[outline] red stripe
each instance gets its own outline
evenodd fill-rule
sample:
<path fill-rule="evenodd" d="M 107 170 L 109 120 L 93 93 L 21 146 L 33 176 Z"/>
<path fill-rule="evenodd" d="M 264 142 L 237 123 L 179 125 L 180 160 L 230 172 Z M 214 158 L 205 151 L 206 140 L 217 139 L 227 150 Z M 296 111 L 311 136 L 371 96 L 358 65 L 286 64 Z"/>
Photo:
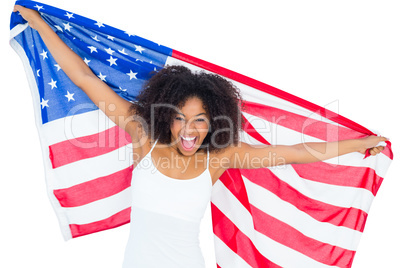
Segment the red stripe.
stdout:
<path fill-rule="evenodd" d="M 268 169 L 263 168 L 252 170 L 244 169 L 240 170 L 242 174 L 251 181 L 256 184 L 271 192 L 286 202 L 291 204 L 320 222 L 326 222 L 338 226 L 342 226 L 362 232 L 367 218 L 367 213 L 361 210 L 352 207 L 348 208 L 340 207 L 325 203 L 308 197 L 302 194 L 288 184 L 279 179 L 279 178 Z"/>
<path fill-rule="evenodd" d="M 125 169 L 109 175 L 102 177 L 86 182 L 75 185 L 71 187 L 62 189 L 54 190 L 54 194 L 62 207 L 73 207 L 80 206 L 111 196 L 120 192 L 129 187 L 130 187 L 132 174 L 133 166 L 130 166 Z"/>
<path fill-rule="evenodd" d="M 355 251 L 348 250 L 335 246 L 321 242 L 306 236 L 291 226 L 286 224 L 267 214 L 252 205 L 251 204 L 252 213 L 254 220 L 254 224 L 255 230 L 286 246 L 295 250 L 321 263 L 338 267 L 350 267 L 352 263 Z"/>
<path fill-rule="evenodd" d="M 280 267 L 269 260 L 260 253 L 249 238 L 237 228 L 237 226 L 229 219 L 211 202 L 211 209 L 213 217 L 213 226 L 214 234 L 218 237 L 233 251 L 240 257 L 253 267 L 264 268 L 273 268 Z"/>
<path fill-rule="evenodd" d="M 73 238 L 74 238 L 101 231 L 118 227 L 125 224 L 129 223 L 130 219 L 131 207 L 123 210 L 115 214 L 108 218 L 96 222 L 85 224 L 71 224 L 69 225 L 71 232 Z"/>
<path fill-rule="evenodd" d="M 243 75 L 219 66 L 197 58 L 181 52 L 174 50 L 172 52 L 172 57 L 194 65 L 236 81 L 272 95 L 291 102 L 307 109 L 322 116 L 330 119 L 335 122 L 359 132 L 368 135 L 374 135 L 371 131 L 351 120 L 310 102 L 264 83 Z"/>
<path fill-rule="evenodd" d="M 258 141 L 263 144 L 270 145 L 270 143 L 263 137 L 259 134 L 259 133 L 247 119 L 242 115 L 244 122 L 243 130 L 247 133 L 252 137 Z"/>
<path fill-rule="evenodd" d="M 102 132 L 91 135 L 68 140 L 49 146 L 49 156 L 51 160 L 53 168 L 55 168 L 81 160 L 90 158 L 110 152 L 128 144 L 131 143 L 131 138 L 127 132 L 117 126 L 116 126 Z"/>
<path fill-rule="evenodd" d="M 393 160 L 393 153 L 391 149 L 391 143 L 390 141 L 386 141 L 387 146 L 384 149 L 381 153 L 382 153 L 388 157 L 392 160 Z"/>
<path fill-rule="evenodd" d="M 221 176 L 219 179 L 225 186 L 239 201 L 249 212 L 251 211 L 249 205 L 250 205 L 248 200 L 247 191 L 247 190 L 244 184 L 243 179 L 240 172 L 240 169 L 227 169 Z"/>
<path fill-rule="evenodd" d="M 381 185 L 383 178 L 377 175 L 373 169 L 366 167 L 358 167 L 338 165 L 334 165 L 328 164 L 324 162 L 313 162 L 315 163 L 303 164 L 297 164 L 292 166 L 299 176 L 305 179 L 339 186 L 354 187 L 366 189 L 372 192 L 374 196 L 377 194 L 378 190 Z"/>
<path fill-rule="evenodd" d="M 273 123 L 316 138 L 327 141 L 335 141 L 348 139 L 361 138 L 367 136 L 351 129 L 350 129 L 320 121 L 284 110 L 262 104 L 244 101 L 245 107 L 244 112 L 258 117 Z"/>

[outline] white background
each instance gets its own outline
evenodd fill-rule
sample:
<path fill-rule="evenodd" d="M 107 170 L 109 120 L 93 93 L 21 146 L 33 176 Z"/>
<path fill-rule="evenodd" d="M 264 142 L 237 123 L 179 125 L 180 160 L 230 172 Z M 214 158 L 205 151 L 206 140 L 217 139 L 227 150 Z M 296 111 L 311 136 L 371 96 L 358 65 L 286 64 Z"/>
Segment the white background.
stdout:
<path fill-rule="evenodd" d="M 327 106 L 370 129 L 375 129 L 391 139 L 396 157 L 390 168 L 371 209 L 365 231 L 355 258 L 353 268 L 402 267 L 402 228 L 402 199 L 401 126 L 402 105 L 400 101 L 402 53 L 401 29 L 402 19 L 399 1 L 344 0 L 332 1 L 319 0 L 243 1 L 186 1 L 182 0 L 124 1 L 115 0 L 101 6 L 95 6 L 96 0 L 48 0 L 42 2 L 100 21 L 178 50 L 252 77 L 323 106 Z M 0 267 L 120 267 L 128 232 L 127 226 L 66 242 L 62 238 L 57 221 L 46 195 L 44 173 L 38 135 L 34 121 L 33 108 L 29 89 L 20 59 L 8 44 L 8 32 L 9 18 L 14 2 L 9 0 L 0 3 L 1 21 L 1 80 L 3 84 L 0 97 L 1 121 L 0 141 L 2 159 L 0 169 Z M 214 267 L 210 219 L 203 220 L 202 243 L 208 267 Z"/>

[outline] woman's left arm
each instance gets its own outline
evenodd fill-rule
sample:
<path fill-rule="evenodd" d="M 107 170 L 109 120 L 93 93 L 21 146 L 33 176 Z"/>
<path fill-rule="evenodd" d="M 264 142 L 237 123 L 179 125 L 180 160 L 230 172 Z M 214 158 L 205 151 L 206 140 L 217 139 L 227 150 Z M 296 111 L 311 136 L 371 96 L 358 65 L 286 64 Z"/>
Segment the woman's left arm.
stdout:
<path fill-rule="evenodd" d="M 371 155 L 375 155 L 381 152 L 385 148 L 382 146 L 377 146 L 379 142 L 389 140 L 385 138 L 377 136 L 369 136 L 361 139 L 353 139 L 334 142 L 310 142 L 287 146 L 285 145 L 254 146 L 244 143 L 239 143 L 238 146 L 233 147 L 228 150 L 229 163 L 229 168 L 243 168 L 248 169 L 282 165 L 287 164 L 297 164 L 308 163 L 326 160 L 338 156 L 354 152 L 365 153 L 368 148 Z"/>

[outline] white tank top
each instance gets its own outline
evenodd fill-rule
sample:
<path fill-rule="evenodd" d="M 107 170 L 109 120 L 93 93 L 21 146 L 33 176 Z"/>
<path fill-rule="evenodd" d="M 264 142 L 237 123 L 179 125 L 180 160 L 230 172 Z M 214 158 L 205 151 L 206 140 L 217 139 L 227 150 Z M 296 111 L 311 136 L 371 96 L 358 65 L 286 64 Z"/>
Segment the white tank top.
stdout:
<path fill-rule="evenodd" d="M 151 153 L 156 145 L 156 141 L 149 152 L 134 169 L 132 175 L 132 205 L 131 212 L 130 233 L 125 253 L 123 268 L 145 268 L 149 267 L 166 268 L 206 268 L 199 244 L 199 233 L 200 223 L 211 196 L 212 182 L 209 170 L 209 150 L 207 154 L 207 167 L 202 174 L 192 179 L 183 180 L 171 178 L 159 172 L 153 163 Z"/>

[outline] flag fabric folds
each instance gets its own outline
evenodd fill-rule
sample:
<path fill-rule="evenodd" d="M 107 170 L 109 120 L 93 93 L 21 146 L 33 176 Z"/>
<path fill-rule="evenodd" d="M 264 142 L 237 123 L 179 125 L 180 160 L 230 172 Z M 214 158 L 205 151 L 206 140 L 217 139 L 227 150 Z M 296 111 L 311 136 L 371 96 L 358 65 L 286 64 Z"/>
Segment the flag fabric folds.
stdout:
<path fill-rule="evenodd" d="M 374 157 L 353 153 L 322 162 L 255 169 L 228 169 L 213 187 L 211 204 L 217 267 L 350 267 L 366 222 L 370 206 L 380 186 L 392 158 L 391 144 L 387 142 L 386 150 Z M 10 43 L 23 61 L 34 102 L 36 121 L 41 141 L 48 194 L 59 221 L 64 238 L 69 239 L 120 226 L 130 221 L 130 188 L 132 169 L 131 141 L 129 136 L 105 116 L 78 87 L 73 84 L 54 60 L 36 31 L 31 29 L 19 14 L 13 13 L 11 19 L 11 36 Z M 18 1 L 15 3 L 39 11 L 44 19 L 68 46 L 81 57 L 98 77 L 104 81 L 119 95 L 129 101 L 134 101 L 144 82 L 166 65 L 181 64 L 193 70 L 202 70 L 218 74 L 233 82 L 241 91 L 245 104 L 242 114 L 245 124 L 241 134 L 242 141 L 251 144 L 293 144 L 313 141 L 333 141 L 363 137 L 373 134 L 370 130 L 335 113 L 261 82 L 107 25 L 58 8 L 32 1 Z"/>

